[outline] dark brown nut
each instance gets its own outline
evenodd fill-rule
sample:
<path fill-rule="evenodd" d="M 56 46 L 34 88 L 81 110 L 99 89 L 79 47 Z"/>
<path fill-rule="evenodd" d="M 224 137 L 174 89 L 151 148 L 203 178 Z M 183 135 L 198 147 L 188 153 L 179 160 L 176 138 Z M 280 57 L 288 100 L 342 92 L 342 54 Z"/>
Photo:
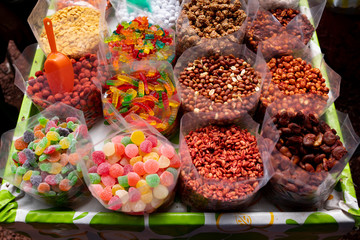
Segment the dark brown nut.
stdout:
<path fill-rule="evenodd" d="M 303 138 L 300 136 L 292 136 L 288 138 L 286 144 L 287 145 L 299 145 L 303 142 Z"/>
<path fill-rule="evenodd" d="M 333 149 L 331 153 L 333 157 L 337 160 L 339 160 L 347 153 L 347 149 L 346 151 L 345 147 L 341 146 L 336 147 L 335 149 Z"/>
<path fill-rule="evenodd" d="M 309 155 L 305 155 L 302 159 L 302 162 L 307 163 L 311 163 L 314 159 L 315 158 L 314 154 L 307 154 Z"/>
<path fill-rule="evenodd" d="M 305 163 L 305 170 L 309 172 L 315 172 L 314 168 L 311 164 L 307 163 Z"/>
<path fill-rule="evenodd" d="M 323 140 L 323 134 L 322 133 L 318 133 L 317 137 L 316 135 L 315 141 L 313 145 L 315 147 L 317 147 L 321 145 Z"/>
<path fill-rule="evenodd" d="M 306 134 L 303 139 L 303 145 L 306 147 L 312 147 L 314 144 L 316 137 L 314 134 L 308 133 L 310 134 Z"/>
<path fill-rule="evenodd" d="M 281 153 L 289 158 L 293 157 L 292 156 L 292 155 L 288 148 L 284 146 L 283 145 L 280 149 L 280 151 Z"/>
<path fill-rule="evenodd" d="M 331 151 L 331 147 L 327 146 L 329 145 L 323 144 L 320 146 L 320 149 L 325 153 L 330 153 Z"/>
<path fill-rule="evenodd" d="M 314 158 L 314 162 L 317 164 L 322 163 L 324 158 L 327 156 L 324 154 L 320 154 L 318 155 Z"/>
<path fill-rule="evenodd" d="M 290 128 L 293 133 L 297 134 L 301 133 L 301 128 L 298 124 L 294 123 L 290 123 L 288 126 L 288 128 Z"/>
<path fill-rule="evenodd" d="M 329 146 L 335 145 L 334 144 L 336 140 L 337 140 L 335 134 L 330 130 L 331 131 L 326 131 L 324 134 L 323 140 L 325 144 L 327 144 Z"/>

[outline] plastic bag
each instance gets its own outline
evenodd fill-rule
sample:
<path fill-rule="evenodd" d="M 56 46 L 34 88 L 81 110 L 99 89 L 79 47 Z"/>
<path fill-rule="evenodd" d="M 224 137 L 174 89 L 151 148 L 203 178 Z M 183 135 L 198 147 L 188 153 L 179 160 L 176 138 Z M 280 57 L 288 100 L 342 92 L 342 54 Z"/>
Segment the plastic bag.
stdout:
<path fill-rule="evenodd" d="M 99 26 L 105 26 L 103 14 L 105 10 L 105 2 L 101 0 L 101 4 L 97 8 L 87 3 L 86 6 L 82 6 L 83 1 L 72 1 L 71 6 L 66 7 L 56 11 L 54 6 L 57 2 L 44 0 L 39 0 L 28 17 L 28 22 L 38 42 L 40 47 L 44 52 L 46 56 L 50 53 L 50 49 L 46 33 L 43 24 L 43 19 L 48 16 L 52 21 L 57 50 L 71 58 L 79 59 L 86 54 L 90 53 L 95 54 L 98 50 L 98 46 L 100 42 L 100 35 L 107 29 Z"/>
<path fill-rule="evenodd" d="M 40 70 L 34 73 L 30 76 L 30 71 L 33 60 L 34 53 L 37 47 L 36 44 L 27 47 L 19 58 L 14 62 L 15 74 L 15 78 L 14 83 L 26 96 L 30 98 L 36 107 L 41 111 L 57 102 L 61 102 L 83 111 L 87 125 L 89 128 L 102 118 L 102 111 L 101 94 L 94 82 L 100 81 L 96 75 L 100 74 L 99 62 L 95 54 L 88 54 L 77 60 L 71 59 L 74 71 L 74 87 L 72 92 L 52 94 L 46 77 L 46 73 Z M 103 75 L 108 73 L 100 73 Z"/>
<path fill-rule="evenodd" d="M 245 41 L 249 48 L 256 52 L 258 48 L 259 43 L 265 41 L 271 41 L 272 47 L 277 50 L 284 47 L 284 45 L 292 45 L 292 38 L 285 37 L 288 35 L 294 36 L 306 45 L 308 44 L 314 32 L 318 25 L 326 3 L 326 0 L 313 0 L 308 2 L 308 6 L 299 5 L 299 1 L 260 1 L 260 7 L 255 18 L 249 18 L 249 23 L 246 30 Z M 269 52 L 273 51 L 270 47 Z M 276 42 L 273 38 L 277 38 Z"/>
<path fill-rule="evenodd" d="M 178 130 L 178 110 L 180 106 L 180 95 L 178 92 L 178 87 L 175 81 L 171 64 L 165 61 L 140 61 L 135 64 L 123 64 L 120 71 L 109 71 L 110 76 L 103 84 L 102 90 L 103 94 L 102 97 L 105 104 L 103 107 L 104 111 L 104 117 L 108 119 L 114 116 L 111 111 L 106 104 L 110 104 L 124 117 L 131 113 L 136 113 L 148 123 L 154 127 L 165 136 L 169 138 Z M 108 69 L 112 69 L 110 65 Z"/>
<path fill-rule="evenodd" d="M 220 41 L 227 39 L 234 42 L 241 43 L 244 37 L 247 22 L 246 19 L 251 12 L 256 12 L 258 5 L 258 1 L 250 1 L 248 5 L 245 1 L 241 0 L 213 1 L 202 1 L 184 0 L 181 4 L 181 11 L 176 24 L 176 34 L 177 38 L 176 51 L 177 56 L 180 56 L 187 49 L 205 42 L 210 39 L 217 39 Z M 218 24 L 214 28 L 214 21 Z"/>
<path fill-rule="evenodd" d="M 271 81 L 265 82 L 260 99 L 260 108 L 258 113 L 263 116 L 266 108 L 277 99 L 283 99 L 277 102 L 276 110 L 292 108 L 296 110 L 302 110 L 306 112 L 311 111 L 320 116 L 339 96 L 341 77 L 326 64 L 320 51 L 314 49 L 310 49 L 298 41 L 293 51 L 288 51 L 292 54 L 281 56 L 278 52 L 268 53 L 264 53 L 264 57 L 270 70 L 270 75 Z"/>
<path fill-rule="evenodd" d="M 33 197 L 50 205 L 67 207 L 76 205 L 89 199 L 90 194 L 82 178 L 82 173 L 78 163 L 80 159 L 81 151 L 85 148 L 91 147 L 91 142 L 86 145 L 79 144 L 79 140 L 90 139 L 82 112 L 76 109 L 61 103 L 58 103 L 35 115 L 17 124 L 16 128 L 3 134 L 1 138 L 1 177 Z"/>
<path fill-rule="evenodd" d="M 98 140 L 94 142 L 94 150 L 88 154 L 89 158 L 83 158 L 82 167 L 84 174 L 84 178 L 93 196 L 107 209 L 122 212 L 133 215 L 139 215 L 153 212 L 159 208 L 165 208 L 172 203 L 175 193 L 175 188 L 181 163 L 179 157 L 172 144 L 157 131 L 138 116 L 134 114 L 130 114 L 125 119 L 116 113 L 115 121 L 110 121 L 111 125 L 106 130 L 102 130 L 102 135 L 98 136 Z"/>
<path fill-rule="evenodd" d="M 180 86 L 182 105 L 183 112 L 192 112 L 199 113 L 199 117 L 213 119 L 224 123 L 234 121 L 244 113 L 248 113 L 252 115 L 257 107 L 262 87 L 266 80 L 267 66 L 261 54 L 255 54 L 244 45 L 225 40 L 211 40 L 206 43 L 201 44 L 186 50 L 178 60 L 174 69 L 175 76 Z"/>
<path fill-rule="evenodd" d="M 328 121 L 329 125 L 325 124 L 326 118 L 326 113 L 319 118 L 314 115 L 300 111 L 294 111 L 290 108 L 288 111 L 284 110 L 275 115 L 268 111 L 265 117 L 261 135 L 266 139 L 269 135 L 272 139 L 276 134 L 280 137 L 273 152 L 271 154 L 271 162 L 274 168 L 274 174 L 268 185 L 264 190 L 267 197 L 272 201 L 295 210 L 307 210 L 316 208 L 321 209 L 331 193 L 340 177 L 341 173 L 359 144 L 359 138 L 355 133 L 347 114 L 344 114 L 337 111 L 332 115 L 337 115 L 339 121 L 337 126 L 337 121 Z M 332 130 L 333 127 L 337 127 L 338 132 Z"/>
<path fill-rule="evenodd" d="M 77 6 L 95 7 L 96 8 L 100 10 L 101 9 L 102 9 L 104 2 L 103 0 L 55 0 L 55 6 L 56 10 L 59 10 L 63 8 L 76 5 Z M 106 10 L 108 10 L 111 8 L 111 4 L 109 0 L 106 0 Z"/>
<path fill-rule="evenodd" d="M 274 144 L 268 144 L 258 133 L 259 124 L 253 121 L 249 115 L 243 115 L 236 125 L 219 126 L 211 124 L 211 120 L 205 121 L 198 117 L 198 114 L 188 113 L 181 118 L 180 139 L 179 151 L 182 163 L 182 167 L 180 173 L 180 190 L 182 202 L 200 211 L 235 211 L 243 209 L 253 203 L 262 187 L 265 186 L 272 175 L 272 169 L 269 160 L 269 153 L 273 150 Z M 272 139 L 275 143 L 278 139 Z M 242 132 L 245 128 L 247 132 Z"/>

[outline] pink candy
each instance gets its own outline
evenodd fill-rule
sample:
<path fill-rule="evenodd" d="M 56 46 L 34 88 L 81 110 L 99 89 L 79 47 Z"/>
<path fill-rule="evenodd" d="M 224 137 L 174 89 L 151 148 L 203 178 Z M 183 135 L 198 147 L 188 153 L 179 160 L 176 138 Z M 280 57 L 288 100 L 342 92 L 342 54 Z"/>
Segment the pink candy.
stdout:
<path fill-rule="evenodd" d="M 97 166 L 93 166 L 89 168 L 88 173 L 97 173 Z"/>
<path fill-rule="evenodd" d="M 94 163 L 98 165 L 104 162 L 105 162 L 105 157 L 106 157 L 103 151 L 94 151 L 92 154 L 92 159 Z"/>
<path fill-rule="evenodd" d="M 55 175 L 47 175 L 44 180 L 47 184 L 52 185 L 57 185 L 57 184 L 56 180 Z"/>
<path fill-rule="evenodd" d="M 124 173 L 124 168 L 119 164 L 115 164 L 111 165 L 111 166 L 109 170 L 109 175 L 114 178 L 116 178 L 123 175 Z"/>
<path fill-rule="evenodd" d="M 133 187 L 130 187 L 128 191 L 129 195 L 129 201 L 132 202 L 136 202 L 140 200 L 141 196 L 141 192 L 137 189 Z"/>
<path fill-rule="evenodd" d="M 152 147 L 156 147 L 157 145 L 157 138 L 155 136 L 151 135 L 147 137 L 146 140 L 150 141 L 152 143 Z"/>
<path fill-rule="evenodd" d="M 144 165 L 144 169 L 146 173 L 152 174 L 156 173 L 159 169 L 159 163 L 155 160 L 149 159 L 151 160 L 147 160 Z"/>
<path fill-rule="evenodd" d="M 176 154 L 170 161 L 170 166 L 168 167 L 179 168 L 181 165 L 181 163 L 179 158 Z"/>
<path fill-rule="evenodd" d="M 151 142 L 147 140 L 143 141 L 140 145 L 140 150 L 145 153 L 150 153 L 152 150 L 153 146 L 152 142 Z"/>
<path fill-rule="evenodd" d="M 138 155 L 139 151 L 138 147 L 134 144 L 128 144 L 125 148 L 125 152 L 126 156 L 130 158 L 134 157 Z"/>
<path fill-rule="evenodd" d="M 175 151 L 173 147 L 169 145 L 165 144 L 161 146 L 160 149 L 161 154 L 165 156 L 170 159 L 175 155 Z"/>
<path fill-rule="evenodd" d="M 100 164 L 97 169 L 97 173 L 100 175 L 107 175 L 109 174 L 109 170 L 111 166 L 112 165 L 107 162 L 104 162 Z"/>
<path fill-rule="evenodd" d="M 111 188 L 114 184 L 115 186 L 116 181 L 115 178 L 111 177 L 113 176 L 108 175 L 104 175 L 102 176 L 101 177 L 101 182 L 106 186 L 110 186 Z"/>
<path fill-rule="evenodd" d="M 168 171 L 164 171 L 160 176 L 160 183 L 165 186 L 171 186 L 174 182 L 174 178 L 173 174 Z"/>
<path fill-rule="evenodd" d="M 133 165 L 133 169 L 135 173 L 136 171 L 136 173 L 141 176 L 145 174 L 146 173 L 144 169 L 144 163 L 142 162 L 137 162 Z"/>
<path fill-rule="evenodd" d="M 140 176 L 137 173 L 133 172 L 129 172 L 127 176 L 128 176 L 128 182 L 129 186 L 133 187 L 136 186 L 137 182 L 140 180 Z"/>
<path fill-rule="evenodd" d="M 119 197 L 117 196 L 113 196 L 109 201 L 108 203 L 109 207 L 110 210 L 114 210 L 115 211 L 121 208 L 122 207 L 122 203 Z"/>

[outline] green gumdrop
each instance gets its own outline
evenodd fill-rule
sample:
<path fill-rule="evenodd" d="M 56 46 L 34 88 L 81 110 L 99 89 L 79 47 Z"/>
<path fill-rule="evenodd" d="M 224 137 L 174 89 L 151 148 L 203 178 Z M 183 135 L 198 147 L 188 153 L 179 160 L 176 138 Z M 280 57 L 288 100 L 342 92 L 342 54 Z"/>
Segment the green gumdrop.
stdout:
<path fill-rule="evenodd" d="M 15 174 L 17 170 L 17 167 L 15 165 L 11 165 L 10 170 L 13 174 Z"/>
<path fill-rule="evenodd" d="M 70 169 L 66 167 L 63 167 L 61 171 L 62 175 L 63 174 L 67 173 Z"/>
<path fill-rule="evenodd" d="M 47 159 L 48 157 L 48 155 L 47 154 L 43 154 L 39 156 L 39 161 L 41 162 Z"/>
<path fill-rule="evenodd" d="M 35 161 L 29 164 L 34 168 L 37 168 L 38 166 L 38 165 L 37 161 Z"/>
<path fill-rule="evenodd" d="M 78 178 L 76 175 L 74 176 L 70 179 L 70 185 L 73 186 L 75 185 L 78 179 Z"/>
<path fill-rule="evenodd" d="M 43 194 L 45 195 L 43 196 L 52 197 L 56 196 L 56 192 L 54 191 L 50 191 Z"/>
<path fill-rule="evenodd" d="M 49 140 L 45 137 L 39 142 L 39 146 L 42 148 L 45 148 L 48 143 Z"/>
<path fill-rule="evenodd" d="M 25 168 L 20 166 L 20 167 L 17 168 L 16 173 L 16 174 L 20 175 L 24 175 L 26 173 L 26 169 Z"/>
<path fill-rule="evenodd" d="M 38 142 L 39 143 L 34 143 L 33 145 L 33 149 L 32 150 L 36 149 L 37 145 L 40 143 Z"/>
<path fill-rule="evenodd" d="M 56 128 L 54 127 L 52 127 L 48 130 L 51 131 L 56 131 Z"/>
<path fill-rule="evenodd" d="M 124 146 L 128 146 L 127 145 L 132 143 L 132 142 L 129 136 L 126 136 L 121 139 L 121 142 Z"/>
<path fill-rule="evenodd" d="M 49 172 L 50 171 L 52 166 L 51 167 L 51 163 L 43 163 L 39 165 L 40 170 L 43 171 Z"/>
<path fill-rule="evenodd" d="M 66 178 L 70 180 L 74 177 L 72 176 L 74 176 L 78 175 L 76 173 L 76 171 L 71 171 L 73 172 L 70 172 Z"/>
<path fill-rule="evenodd" d="M 12 155 L 12 159 L 17 162 L 18 162 L 19 158 L 17 152 L 14 152 Z"/>
<path fill-rule="evenodd" d="M 34 150 L 35 149 L 34 146 L 35 143 L 34 142 L 30 142 L 28 146 L 29 149 Z"/>
<path fill-rule="evenodd" d="M 95 173 L 89 173 L 89 177 L 91 184 L 99 184 L 101 182 L 101 178 L 99 174 Z"/>
<path fill-rule="evenodd" d="M 121 186 L 125 188 L 125 187 L 129 187 L 128 180 L 128 176 L 126 175 L 124 176 L 119 176 L 118 178 L 118 182 Z"/>
<path fill-rule="evenodd" d="M 56 151 L 59 151 L 61 149 L 61 145 L 57 144 L 55 146 Z"/>
<path fill-rule="evenodd" d="M 36 170 L 35 169 L 32 173 L 32 175 L 40 175 L 40 172 Z"/>
<path fill-rule="evenodd" d="M 146 180 L 147 184 L 151 187 L 155 187 L 159 185 L 160 181 L 160 176 L 159 178 L 158 174 L 151 174 L 147 176 L 146 175 Z"/>
<path fill-rule="evenodd" d="M 169 169 L 168 167 L 166 171 L 168 171 L 173 174 L 174 178 L 176 179 L 178 172 L 175 168 L 169 167 Z"/>
<path fill-rule="evenodd" d="M 74 122 L 70 121 L 68 122 L 67 123 L 67 128 L 72 129 L 70 130 L 74 130 L 76 127 Z"/>
<path fill-rule="evenodd" d="M 43 117 L 39 117 L 38 120 L 41 125 L 45 126 L 48 120 L 47 118 Z"/>
<path fill-rule="evenodd" d="M 77 163 L 76 167 L 76 171 L 79 173 L 81 173 L 81 164 L 79 163 Z"/>

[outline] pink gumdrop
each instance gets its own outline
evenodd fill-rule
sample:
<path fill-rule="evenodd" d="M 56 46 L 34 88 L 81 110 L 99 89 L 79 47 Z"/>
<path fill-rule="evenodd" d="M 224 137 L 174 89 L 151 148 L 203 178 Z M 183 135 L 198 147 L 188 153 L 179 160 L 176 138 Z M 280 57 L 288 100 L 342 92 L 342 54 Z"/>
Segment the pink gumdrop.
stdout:
<path fill-rule="evenodd" d="M 125 153 L 125 146 L 121 143 L 114 143 L 115 147 L 115 154 L 120 157 Z"/>
<path fill-rule="evenodd" d="M 170 159 L 174 156 L 175 152 L 175 150 L 171 145 L 167 144 L 163 144 L 160 148 L 160 150 L 161 154 L 165 156 Z"/>
<path fill-rule="evenodd" d="M 138 147 L 134 144 L 128 144 L 125 148 L 125 153 L 127 157 L 132 158 L 138 155 L 139 151 Z"/>
<path fill-rule="evenodd" d="M 99 196 L 100 194 L 103 190 L 103 189 L 102 185 L 98 184 L 91 184 L 89 187 L 89 189 L 94 196 Z"/>
<path fill-rule="evenodd" d="M 165 171 L 161 174 L 160 179 L 160 183 L 165 186 L 171 186 L 174 182 L 174 177 L 172 173 L 168 171 Z"/>
<path fill-rule="evenodd" d="M 115 185 L 116 181 L 114 177 L 113 179 L 113 177 L 109 175 L 104 175 L 106 176 L 101 176 L 101 181 L 106 187 L 108 186 L 113 187 L 111 186 Z"/>
<path fill-rule="evenodd" d="M 115 211 L 121 208 L 122 207 L 122 203 L 119 197 L 118 196 L 114 196 L 109 200 L 108 204 L 108 208 L 111 210 L 114 210 Z"/>
<path fill-rule="evenodd" d="M 166 169 L 159 168 L 159 170 L 155 173 L 158 174 L 159 178 L 161 175 L 165 170 Z"/>
<path fill-rule="evenodd" d="M 127 165 L 125 165 L 124 168 L 124 174 L 122 175 L 127 175 L 128 173 L 133 172 L 133 166 L 129 164 Z"/>
<path fill-rule="evenodd" d="M 116 163 L 116 164 L 111 165 L 110 169 L 109 170 L 109 175 L 115 178 L 116 178 L 123 175 L 124 171 L 124 169 L 121 165 Z"/>
<path fill-rule="evenodd" d="M 56 127 L 57 127 L 56 123 L 53 121 L 51 120 L 46 123 L 45 132 L 46 133 L 51 129 L 49 128 Z"/>
<path fill-rule="evenodd" d="M 71 121 L 75 123 L 79 120 L 75 117 L 67 117 L 66 119 L 66 123 L 69 123 L 67 122 Z"/>
<path fill-rule="evenodd" d="M 140 162 L 136 162 L 133 166 L 133 168 L 134 172 L 135 172 L 139 175 L 141 176 L 145 174 L 146 173 L 144 169 L 144 163 L 139 161 Z"/>
<path fill-rule="evenodd" d="M 150 141 L 152 143 L 152 147 L 156 147 L 158 143 L 157 140 L 157 138 L 155 136 L 151 135 L 147 137 L 146 140 Z"/>
<path fill-rule="evenodd" d="M 129 172 L 127 176 L 128 176 L 128 182 L 129 186 L 136 186 L 137 182 L 140 180 L 140 176 L 137 173 L 133 172 Z"/>
<path fill-rule="evenodd" d="M 103 151 L 94 151 L 92 154 L 92 159 L 94 163 L 98 165 L 104 162 L 105 162 L 105 157 L 106 157 Z"/>
<path fill-rule="evenodd" d="M 18 152 L 18 156 L 19 160 L 18 160 L 20 164 L 24 164 L 27 159 L 27 158 L 24 152 L 20 151 L 22 152 Z"/>
<path fill-rule="evenodd" d="M 55 175 L 47 175 L 44 180 L 47 184 L 52 185 L 57 185 L 57 181 L 56 180 Z"/>
<path fill-rule="evenodd" d="M 130 187 L 128 191 L 129 197 L 129 201 L 132 202 L 136 202 L 140 200 L 141 196 L 141 194 L 139 190 L 133 187 Z"/>
<path fill-rule="evenodd" d="M 144 169 L 146 173 L 152 174 L 156 173 L 159 169 L 159 164 L 156 160 L 150 159 L 151 160 L 147 160 L 144 164 Z"/>
<path fill-rule="evenodd" d="M 125 166 L 129 164 L 130 159 L 126 157 L 123 157 L 120 161 L 119 163 L 123 166 Z"/>
<path fill-rule="evenodd" d="M 100 175 L 107 175 L 109 174 L 109 170 L 111 166 L 112 165 L 106 162 L 104 162 L 100 164 L 97 168 L 97 173 Z"/>
<path fill-rule="evenodd" d="M 142 142 L 139 147 L 140 147 L 140 150 L 145 153 L 149 153 L 151 152 L 153 147 L 152 148 L 152 143 L 150 141 L 146 140 Z"/>
<path fill-rule="evenodd" d="M 178 156 L 177 155 L 173 155 L 175 156 L 171 159 L 170 158 L 170 163 L 169 167 L 178 168 L 181 166 L 181 162 Z"/>
<path fill-rule="evenodd" d="M 121 143 L 121 141 L 123 138 L 123 136 L 121 135 L 119 135 L 114 137 L 110 140 L 114 143 Z"/>
<path fill-rule="evenodd" d="M 97 173 L 97 166 L 93 166 L 89 168 L 88 173 Z"/>

